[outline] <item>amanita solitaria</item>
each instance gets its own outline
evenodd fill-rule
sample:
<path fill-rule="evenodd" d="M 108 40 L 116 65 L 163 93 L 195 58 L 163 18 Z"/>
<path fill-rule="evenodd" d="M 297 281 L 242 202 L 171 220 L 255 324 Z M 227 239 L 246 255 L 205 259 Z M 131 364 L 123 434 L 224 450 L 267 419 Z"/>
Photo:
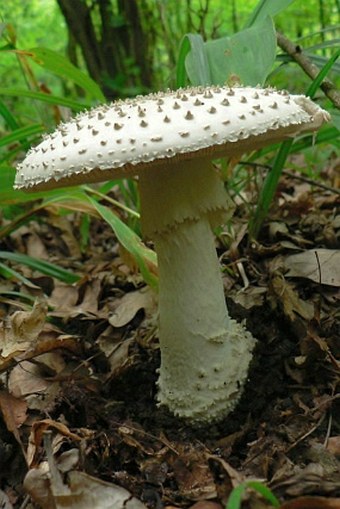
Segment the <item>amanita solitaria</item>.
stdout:
<path fill-rule="evenodd" d="M 174 413 L 193 423 L 205 423 L 223 418 L 236 406 L 246 380 L 255 340 L 246 329 L 228 316 L 212 228 L 231 219 L 231 208 L 223 184 L 211 161 L 222 156 L 234 156 L 307 131 L 316 131 L 330 116 L 306 97 L 268 89 L 252 88 L 198 87 L 138 97 L 95 108 L 62 125 L 28 153 L 24 161 L 18 167 L 15 188 L 40 190 L 138 175 L 142 226 L 145 237 L 153 240 L 158 257 L 159 273 L 159 335 L 161 354 L 158 400 Z"/>

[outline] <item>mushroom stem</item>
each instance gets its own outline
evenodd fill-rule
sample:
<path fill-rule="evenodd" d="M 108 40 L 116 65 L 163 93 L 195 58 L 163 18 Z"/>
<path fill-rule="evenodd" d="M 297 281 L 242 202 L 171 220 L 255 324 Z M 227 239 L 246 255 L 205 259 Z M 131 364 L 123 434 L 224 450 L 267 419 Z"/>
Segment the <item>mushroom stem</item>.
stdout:
<path fill-rule="evenodd" d="M 231 212 L 222 182 L 207 162 L 198 169 L 194 163 L 188 161 L 167 172 L 160 178 L 155 175 L 142 178 L 140 184 L 142 217 L 151 219 L 153 210 L 157 212 L 154 218 L 143 225 L 147 235 L 153 237 L 158 258 L 159 274 L 159 334 L 161 353 L 158 400 L 176 414 L 193 422 L 207 422 L 220 419 L 230 412 L 236 405 L 246 378 L 254 344 L 251 334 L 229 317 L 225 301 L 223 285 L 211 227 Z M 161 224 L 164 218 L 176 218 Z M 157 182 L 162 182 L 162 188 L 158 188 Z M 200 200 L 203 190 L 206 198 Z M 162 189 L 166 190 L 167 198 L 163 195 Z"/>

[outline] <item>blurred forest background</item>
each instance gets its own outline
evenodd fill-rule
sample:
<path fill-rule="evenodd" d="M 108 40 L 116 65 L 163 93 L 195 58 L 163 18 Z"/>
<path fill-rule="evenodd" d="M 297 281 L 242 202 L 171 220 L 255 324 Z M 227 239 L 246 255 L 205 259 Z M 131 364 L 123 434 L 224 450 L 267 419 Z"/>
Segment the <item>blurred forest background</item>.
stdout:
<path fill-rule="evenodd" d="M 236 33 L 244 27 L 258 0 L 106 0 L 31 0 L 27 2 L 11 0 L 1 6 L 2 49 L 7 51 L 11 47 L 23 50 L 39 46 L 52 49 L 68 58 L 73 64 L 86 71 L 99 84 L 107 98 L 132 95 L 176 86 L 175 71 L 181 39 L 187 33 L 201 34 L 205 41 Z M 280 3 L 290 5 L 275 17 L 276 29 L 310 51 L 329 57 L 335 44 L 339 44 L 340 2 L 336 0 L 311 0 L 307 2 L 298 0 Z M 23 86 L 27 77 L 16 60 L 14 54 L 2 52 L 0 61 L 2 81 L 1 87 Z M 37 80 L 56 93 L 74 96 L 81 94 L 81 90 L 75 90 L 70 82 L 57 80 L 43 69 L 38 68 L 33 70 Z M 297 67 L 285 68 L 273 78 L 275 84 L 293 89 L 303 89 L 307 80 Z"/>

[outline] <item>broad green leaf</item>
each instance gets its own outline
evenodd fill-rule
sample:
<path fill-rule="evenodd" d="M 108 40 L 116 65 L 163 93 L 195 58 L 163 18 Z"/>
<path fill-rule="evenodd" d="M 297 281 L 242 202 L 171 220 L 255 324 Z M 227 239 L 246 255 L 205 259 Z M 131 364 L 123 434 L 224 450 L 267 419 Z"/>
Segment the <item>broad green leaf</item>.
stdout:
<path fill-rule="evenodd" d="M 53 95 L 40 92 L 36 92 L 28 90 L 23 89 L 9 88 L 0 88 L 0 95 L 6 96 L 25 97 L 56 105 L 59 105 L 67 107 L 75 111 L 81 111 L 86 108 L 90 107 L 90 104 L 78 103 L 77 101 L 63 97 Z"/>
<path fill-rule="evenodd" d="M 205 44 L 200 34 L 186 34 L 183 38 L 181 44 L 179 58 L 177 68 L 177 86 L 180 87 L 185 85 L 184 66 L 192 85 L 195 86 L 201 85 L 205 86 L 213 84 L 211 77 L 210 70 L 205 48 Z"/>
<path fill-rule="evenodd" d="M 56 52 L 47 48 L 36 47 L 29 50 L 25 55 L 30 57 L 35 62 L 42 67 L 63 78 L 69 79 L 81 87 L 90 95 L 101 102 L 105 102 L 105 97 L 97 83 L 71 63 L 68 59 Z"/>
<path fill-rule="evenodd" d="M 80 276 L 77 275 L 63 268 L 49 262 L 42 260 L 37 259 L 24 254 L 4 251 L 0 251 L 0 259 L 4 260 L 13 261 L 17 263 L 30 267 L 32 269 L 44 274 L 58 279 L 69 284 L 72 284 L 80 280 Z"/>
<path fill-rule="evenodd" d="M 295 0 L 260 0 L 255 8 L 251 14 L 244 28 L 248 28 L 256 24 L 263 22 L 267 16 L 274 16 L 283 10 L 291 4 Z"/>
<path fill-rule="evenodd" d="M 111 227 L 120 243 L 134 258 L 146 283 L 156 290 L 158 286 L 158 280 L 155 274 L 157 263 L 156 253 L 145 246 L 137 234 L 135 233 L 108 208 L 100 204 L 94 199 L 88 197 L 93 206 L 101 216 Z"/>
<path fill-rule="evenodd" d="M 276 37 L 274 25 L 271 18 L 267 17 L 262 23 L 248 29 L 243 30 L 230 37 L 226 37 L 207 42 L 205 45 L 208 62 L 213 84 L 222 85 L 236 77 L 242 84 L 247 85 L 255 86 L 259 84 L 263 85 L 274 64 L 276 56 Z"/>

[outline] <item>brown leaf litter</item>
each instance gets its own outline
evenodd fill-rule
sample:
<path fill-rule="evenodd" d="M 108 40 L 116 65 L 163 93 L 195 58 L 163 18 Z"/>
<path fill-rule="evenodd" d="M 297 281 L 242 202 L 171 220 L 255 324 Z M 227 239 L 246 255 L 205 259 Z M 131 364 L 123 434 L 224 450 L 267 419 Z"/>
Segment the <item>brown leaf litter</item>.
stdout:
<path fill-rule="evenodd" d="M 281 182 L 276 201 L 257 242 L 248 243 L 246 223 L 248 213 L 243 200 L 237 207 L 233 232 L 220 235 L 219 251 L 231 315 L 244 321 L 259 341 L 245 392 L 237 409 L 224 421 L 204 429 L 192 429 L 155 404 L 155 384 L 158 359 L 156 297 L 145 287 L 130 258 L 118 248 L 110 229 L 99 219 L 92 219 L 90 241 L 85 252 L 81 246 L 77 210 L 61 218 L 53 207 L 41 212 L 43 220 L 30 222 L 5 240 L 2 249 L 16 250 L 53 261 L 80 274 L 80 282 L 70 286 L 24 268 L 24 275 L 32 281 L 30 286 L 14 281 L 0 281 L 3 292 L 0 302 L 1 336 L 0 368 L 1 378 L 0 405 L 0 505 L 6 509 L 32 506 L 31 499 L 40 507 L 143 509 L 224 509 L 233 488 L 248 480 L 259 480 L 266 484 L 280 501 L 281 509 L 337 509 L 340 505 L 340 435 L 339 402 L 340 308 L 339 251 L 340 239 L 339 196 L 284 176 Z M 269 502 L 253 489 L 245 491 L 242 507 L 249 509 L 270 508 Z M 36 303 L 31 310 L 21 301 L 8 297 L 13 290 L 34 297 Z M 228 236 L 229 250 L 223 245 Z"/>

